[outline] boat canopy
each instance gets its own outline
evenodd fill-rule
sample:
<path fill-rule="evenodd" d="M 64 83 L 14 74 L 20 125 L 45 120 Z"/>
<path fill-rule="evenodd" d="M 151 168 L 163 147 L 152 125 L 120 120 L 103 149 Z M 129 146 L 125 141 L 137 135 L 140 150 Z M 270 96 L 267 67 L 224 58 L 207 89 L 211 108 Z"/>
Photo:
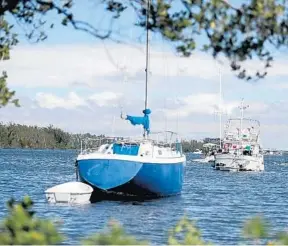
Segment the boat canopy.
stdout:
<path fill-rule="evenodd" d="M 132 116 L 128 115 L 126 116 L 126 120 L 129 120 L 132 125 L 143 125 L 144 130 L 149 134 L 150 132 L 150 126 L 149 115 L 151 112 L 151 110 L 149 109 L 144 109 L 143 112 L 144 116 Z"/>

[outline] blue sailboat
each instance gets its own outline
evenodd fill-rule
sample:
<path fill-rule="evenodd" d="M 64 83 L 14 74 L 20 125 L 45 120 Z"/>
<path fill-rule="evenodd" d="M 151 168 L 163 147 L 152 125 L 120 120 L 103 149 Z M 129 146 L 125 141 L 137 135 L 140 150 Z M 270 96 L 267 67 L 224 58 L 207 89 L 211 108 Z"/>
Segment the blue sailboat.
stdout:
<path fill-rule="evenodd" d="M 149 39 L 148 23 L 149 17 L 149 11 L 147 11 L 146 32 L 146 71 L 145 96 L 145 108 L 143 111 L 144 116 L 133 116 L 121 114 L 121 118 L 129 121 L 133 125 L 142 125 L 144 130 L 143 136 L 139 139 L 109 138 L 105 137 L 97 139 L 98 143 L 96 149 L 83 148 L 81 143 L 81 152 L 76 159 L 77 173 L 81 181 L 87 183 L 93 187 L 94 191 L 98 191 L 106 193 L 113 193 L 123 195 L 129 195 L 143 197 L 160 197 L 181 194 L 184 176 L 184 171 L 186 164 L 186 158 L 182 151 L 182 146 L 175 132 L 163 132 L 166 137 L 163 141 L 152 139 L 155 134 L 159 137 L 159 133 L 152 133 L 150 130 L 150 121 L 149 116 L 152 112 L 147 106 L 148 64 L 149 63 L 148 54 L 149 47 L 148 43 Z M 149 0 L 147 2 L 147 9 L 149 9 Z M 171 136 L 167 140 L 167 134 Z M 175 141 L 173 141 L 172 137 L 175 137 Z"/>

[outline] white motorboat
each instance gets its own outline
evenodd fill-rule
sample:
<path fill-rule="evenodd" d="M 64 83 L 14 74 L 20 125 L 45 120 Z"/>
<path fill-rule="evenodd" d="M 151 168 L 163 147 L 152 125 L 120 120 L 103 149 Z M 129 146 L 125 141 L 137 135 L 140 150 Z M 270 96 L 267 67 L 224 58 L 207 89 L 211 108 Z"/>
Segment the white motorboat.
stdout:
<path fill-rule="evenodd" d="M 197 149 L 193 152 L 191 153 L 195 154 L 202 154 L 202 150 Z"/>
<path fill-rule="evenodd" d="M 263 155 L 259 154 L 257 154 L 254 152 L 251 156 L 247 155 L 229 153 L 231 154 L 221 154 L 217 155 L 215 159 L 215 163 L 216 169 L 223 171 L 264 171 L 264 162 Z"/>
<path fill-rule="evenodd" d="M 212 143 L 207 143 L 203 144 L 203 158 L 197 159 L 192 160 L 195 162 L 204 163 L 213 163 L 215 161 L 215 157 L 214 155 L 217 151 L 219 149 L 219 145 Z"/>
<path fill-rule="evenodd" d="M 54 186 L 50 188 L 45 191 L 46 198 L 49 203 L 75 203 L 77 204 L 90 203 L 90 198 L 93 191 L 92 187 L 84 183 L 80 182 L 69 182 Z"/>
<path fill-rule="evenodd" d="M 243 111 L 249 106 L 243 106 L 243 99 L 240 107 L 241 111 L 241 118 L 230 119 L 228 120 L 225 133 L 224 132 L 223 147 L 221 153 L 217 153 L 215 157 L 215 169 L 223 171 L 264 171 L 264 160 L 262 152 L 259 138 L 260 132 L 260 125 L 259 121 L 251 119 L 247 119 L 243 118 Z"/>
<path fill-rule="evenodd" d="M 220 145 L 219 144 L 211 143 L 205 143 L 203 146 L 205 156 L 204 161 L 205 159 L 205 162 L 213 164 L 215 161 L 215 154 L 218 150 L 219 151 L 221 144 L 221 134 L 219 139 Z"/>

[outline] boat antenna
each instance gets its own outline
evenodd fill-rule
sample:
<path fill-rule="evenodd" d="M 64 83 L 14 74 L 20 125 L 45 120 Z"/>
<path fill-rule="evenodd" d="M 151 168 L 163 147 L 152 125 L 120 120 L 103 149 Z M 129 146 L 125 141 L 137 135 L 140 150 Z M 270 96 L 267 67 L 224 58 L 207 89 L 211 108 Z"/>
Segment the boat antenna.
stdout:
<path fill-rule="evenodd" d="M 217 64 L 216 62 L 218 68 L 219 76 L 219 100 L 218 109 L 215 113 L 219 115 L 219 148 L 222 149 L 222 115 L 227 114 L 225 110 L 223 110 L 223 104 L 222 106 L 223 101 L 222 90 L 222 77 L 221 64 Z"/>
<path fill-rule="evenodd" d="M 248 105 L 244 105 L 244 100 L 242 97 L 241 104 L 239 107 L 241 113 L 240 124 L 240 136 L 241 138 L 240 138 L 242 142 L 242 137 L 241 137 L 242 135 L 243 126 L 244 110 L 246 109 L 250 106 Z"/>
<path fill-rule="evenodd" d="M 219 130 L 219 139 L 220 151 L 222 148 L 222 139 L 221 141 L 222 137 L 222 112 L 223 114 L 222 109 L 222 77 L 220 65 L 219 66 L 219 119 L 220 123 Z"/>

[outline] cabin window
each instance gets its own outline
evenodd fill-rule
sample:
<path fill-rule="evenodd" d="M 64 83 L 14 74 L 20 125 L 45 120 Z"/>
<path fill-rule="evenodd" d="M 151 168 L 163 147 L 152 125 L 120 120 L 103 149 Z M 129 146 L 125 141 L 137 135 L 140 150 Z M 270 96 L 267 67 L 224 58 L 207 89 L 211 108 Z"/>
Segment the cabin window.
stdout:
<path fill-rule="evenodd" d="M 137 144 L 125 144 L 127 145 L 123 144 L 115 143 L 113 145 L 113 154 L 117 154 L 130 155 L 134 155 L 134 156 L 138 155 L 139 145 Z"/>

